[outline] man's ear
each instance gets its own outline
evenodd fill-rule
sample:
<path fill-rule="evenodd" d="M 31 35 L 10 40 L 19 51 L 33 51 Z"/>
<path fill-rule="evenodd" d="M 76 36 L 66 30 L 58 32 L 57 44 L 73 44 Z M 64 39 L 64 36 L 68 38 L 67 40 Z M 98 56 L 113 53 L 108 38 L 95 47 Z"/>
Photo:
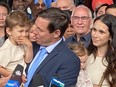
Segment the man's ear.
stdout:
<path fill-rule="evenodd" d="M 60 36 L 61 32 L 58 28 L 55 32 L 54 30 L 54 38 L 56 38 Z"/>

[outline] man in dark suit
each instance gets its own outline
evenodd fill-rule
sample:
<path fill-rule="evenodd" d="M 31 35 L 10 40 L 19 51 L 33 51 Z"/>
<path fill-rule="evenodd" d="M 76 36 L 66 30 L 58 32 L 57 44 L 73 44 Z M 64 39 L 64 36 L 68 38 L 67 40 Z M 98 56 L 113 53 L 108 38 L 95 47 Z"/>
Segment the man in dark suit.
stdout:
<path fill-rule="evenodd" d="M 32 67 L 33 63 L 34 65 L 34 60 L 36 60 L 40 50 L 39 49 L 44 46 L 47 51 L 47 55 L 46 53 L 42 62 L 38 63 L 38 66 L 32 77 L 31 81 L 30 81 L 28 86 L 26 87 L 38 87 L 38 84 L 40 83 L 37 82 L 39 78 L 40 74 L 43 80 L 44 87 L 49 87 L 52 77 L 56 77 L 62 82 L 65 84 L 65 87 L 70 87 L 75 85 L 77 80 L 77 76 L 79 75 L 80 67 L 80 61 L 78 57 L 70 50 L 62 39 L 62 37 L 64 33 L 67 28 L 68 24 L 69 21 L 67 16 L 66 16 L 64 12 L 57 8 L 51 8 L 44 10 L 39 13 L 37 18 L 35 22 L 36 29 L 35 30 L 33 33 L 34 33 L 36 38 L 36 42 L 38 45 L 37 51 L 35 56 L 29 67 L 27 75 L 27 78 L 30 72 L 29 70 L 36 67 Z M 28 82 L 28 79 L 27 80 Z"/>

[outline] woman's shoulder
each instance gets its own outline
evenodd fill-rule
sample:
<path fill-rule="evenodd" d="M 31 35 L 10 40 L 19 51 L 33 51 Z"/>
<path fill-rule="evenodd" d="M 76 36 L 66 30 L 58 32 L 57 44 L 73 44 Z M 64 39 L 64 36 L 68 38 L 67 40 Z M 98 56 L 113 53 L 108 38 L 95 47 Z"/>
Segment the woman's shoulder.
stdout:
<path fill-rule="evenodd" d="M 89 62 L 94 60 L 94 55 L 92 54 L 88 56 L 87 62 Z"/>

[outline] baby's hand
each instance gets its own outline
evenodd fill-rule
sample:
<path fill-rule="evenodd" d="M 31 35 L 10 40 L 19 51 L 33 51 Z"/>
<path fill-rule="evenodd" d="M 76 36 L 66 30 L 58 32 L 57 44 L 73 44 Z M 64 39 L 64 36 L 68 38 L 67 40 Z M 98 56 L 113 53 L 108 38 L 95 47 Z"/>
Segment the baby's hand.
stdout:
<path fill-rule="evenodd" d="M 32 46 L 32 44 L 28 37 L 20 37 L 18 41 L 18 44 L 21 44 L 28 47 Z"/>

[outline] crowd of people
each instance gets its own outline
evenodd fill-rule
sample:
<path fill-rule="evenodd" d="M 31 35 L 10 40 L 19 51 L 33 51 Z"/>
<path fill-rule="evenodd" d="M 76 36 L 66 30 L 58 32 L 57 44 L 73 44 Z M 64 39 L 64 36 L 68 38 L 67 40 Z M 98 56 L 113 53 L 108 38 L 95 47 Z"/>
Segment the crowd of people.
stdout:
<path fill-rule="evenodd" d="M 111 0 L 106 1 L 100 1 L 98 2 L 94 0 L 91 0 L 92 11 L 87 4 L 87 0 L 29 0 L 4 0 L 0 2 L 0 87 L 4 87 L 12 74 L 15 68 L 18 64 L 22 65 L 24 68 L 22 79 L 21 87 L 37 87 L 41 84 L 45 87 L 52 87 L 51 85 L 54 78 L 61 83 L 65 85 L 62 87 L 116 87 L 116 39 L 115 41 L 116 35 L 116 6 L 115 2 Z M 41 76 L 42 81 L 39 80 Z"/>

